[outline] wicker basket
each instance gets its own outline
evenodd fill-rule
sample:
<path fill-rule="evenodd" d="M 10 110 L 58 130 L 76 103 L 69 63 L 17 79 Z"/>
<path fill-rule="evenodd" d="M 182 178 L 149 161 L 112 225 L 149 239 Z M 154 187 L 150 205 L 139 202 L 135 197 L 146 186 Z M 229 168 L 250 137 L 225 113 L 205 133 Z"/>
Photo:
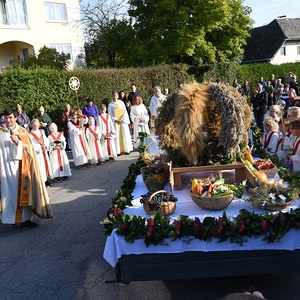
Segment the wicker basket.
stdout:
<path fill-rule="evenodd" d="M 276 167 L 269 169 L 261 169 L 259 165 L 258 168 L 258 170 L 264 172 L 267 176 L 268 178 L 272 178 L 276 175 L 278 171 L 277 167 Z"/>
<path fill-rule="evenodd" d="M 155 161 L 160 160 L 161 160 L 162 156 L 162 154 L 161 153 L 155 154 L 150 154 L 148 151 L 149 146 L 155 143 L 159 143 L 159 141 L 158 140 L 154 140 L 147 144 L 141 157 L 141 158 L 147 165 L 148 166 L 156 166 Z"/>
<path fill-rule="evenodd" d="M 176 209 L 176 202 L 162 202 L 161 204 L 161 208 L 159 211 L 160 215 L 165 216 L 172 214 Z M 155 192 L 143 203 L 143 207 L 146 213 L 150 215 L 156 213 L 158 210 L 155 204 L 154 203 L 154 208 L 151 210 L 149 206 L 149 201 L 151 204 L 151 199 L 156 195 L 160 193 L 169 193 L 165 190 L 160 190 Z"/>
<path fill-rule="evenodd" d="M 154 192 L 158 190 L 162 190 L 166 184 L 169 180 L 169 167 L 167 163 L 161 163 L 154 167 L 142 167 L 140 170 L 143 180 L 147 188 L 150 192 Z M 159 172 L 161 173 L 156 173 Z"/>
<path fill-rule="evenodd" d="M 270 203 L 266 204 L 263 206 L 261 207 L 264 209 L 270 211 L 280 211 L 290 206 L 293 201 L 294 200 L 287 202 L 286 203 L 281 205 L 282 204 L 274 204 Z"/>
<path fill-rule="evenodd" d="M 203 197 L 190 193 L 192 199 L 195 204 L 202 208 L 209 210 L 221 210 L 226 208 L 232 201 L 234 197 L 234 194 L 220 197 Z"/>

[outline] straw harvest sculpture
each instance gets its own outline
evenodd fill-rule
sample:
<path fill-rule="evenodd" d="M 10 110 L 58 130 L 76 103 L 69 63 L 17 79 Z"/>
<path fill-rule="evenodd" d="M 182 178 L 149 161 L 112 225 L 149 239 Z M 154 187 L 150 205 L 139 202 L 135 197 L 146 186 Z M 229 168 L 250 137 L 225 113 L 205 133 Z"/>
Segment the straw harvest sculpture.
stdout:
<path fill-rule="evenodd" d="M 247 133 L 250 127 L 251 119 L 251 112 L 245 98 L 242 98 L 236 89 L 223 84 L 211 83 L 201 83 L 195 82 L 183 85 L 179 92 L 169 97 L 161 106 L 159 115 L 156 121 L 156 134 L 160 140 L 162 149 L 166 150 L 170 160 L 181 166 L 196 165 L 204 165 L 218 163 L 225 163 L 229 161 L 235 161 L 241 153 L 241 145 L 247 145 L 248 141 L 248 137 Z"/>

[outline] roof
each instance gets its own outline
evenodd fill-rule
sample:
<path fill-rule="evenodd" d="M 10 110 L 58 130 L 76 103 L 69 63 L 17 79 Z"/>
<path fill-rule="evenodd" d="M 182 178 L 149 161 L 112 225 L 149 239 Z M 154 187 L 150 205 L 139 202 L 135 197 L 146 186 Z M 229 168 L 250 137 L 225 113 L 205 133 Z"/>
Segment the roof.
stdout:
<path fill-rule="evenodd" d="M 264 62 L 269 62 L 274 56 L 278 50 L 286 40 L 300 40 L 300 18 L 285 18 L 283 19 L 275 19 L 267 25 L 255 28 L 250 31 L 250 37 L 246 38 L 246 43 L 247 43 L 244 47 L 244 54 L 243 63 Z"/>

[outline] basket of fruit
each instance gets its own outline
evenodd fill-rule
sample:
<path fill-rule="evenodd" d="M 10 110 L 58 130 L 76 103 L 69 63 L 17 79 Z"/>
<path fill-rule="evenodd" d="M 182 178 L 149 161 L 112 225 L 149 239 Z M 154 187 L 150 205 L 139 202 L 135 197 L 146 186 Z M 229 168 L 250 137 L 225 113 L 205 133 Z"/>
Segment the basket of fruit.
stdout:
<path fill-rule="evenodd" d="M 257 160 L 254 165 L 257 170 L 264 172 L 267 176 L 268 178 L 272 178 L 277 174 L 278 170 L 274 163 L 270 160 L 269 159 L 267 160 Z"/>
<path fill-rule="evenodd" d="M 284 209 L 290 206 L 292 202 L 296 200 L 299 196 L 299 188 L 291 187 L 284 187 L 281 178 L 279 181 L 269 184 L 265 186 L 259 186 L 248 190 L 248 197 L 247 201 L 251 203 L 251 205 L 263 208 L 263 209 L 271 211 L 279 211 Z"/>
<path fill-rule="evenodd" d="M 176 203 L 178 199 L 177 197 L 170 193 L 165 190 L 160 190 L 153 193 L 148 192 L 147 194 L 141 195 L 140 201 L 143 205 L 143 207 L 146 213 L 150 215 L 155 213 L 158 211 L 162 216 L 166 216 L 172 214 L 176 209 Z"/>
<path fill-rule="evenodd" d="M 193 179 L 191 192 L 190 194 L 192 199 L 195 204 L 202 208 L 210 210 L 221 210 L 226 208 L 232 201 L 234 197 L 236 188 L 233 184 L 225 184 L 225 179 L 221 178 L 215 180 L 213 177 L 206 179 Z"/>

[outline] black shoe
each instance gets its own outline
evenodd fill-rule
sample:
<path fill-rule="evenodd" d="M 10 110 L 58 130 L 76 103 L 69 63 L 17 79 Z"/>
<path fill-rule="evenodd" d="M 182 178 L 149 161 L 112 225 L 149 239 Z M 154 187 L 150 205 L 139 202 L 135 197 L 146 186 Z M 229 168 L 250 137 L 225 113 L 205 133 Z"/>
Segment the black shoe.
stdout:
<path fill-rule="evenodd" d="M 71 178 L 68 176 L 64 176 L 63 175 L 62 180 L 67 180 Z"/>
<path fill-rule="evenodd" d="M 57 182 L 61 182 L 62 180 L 62 178 L 61 177 L 57 177 L 53 179 Z"/>
<path fill-rule="evenodd" d="M 38 226 L 38 224 L 29 220 L 26 221 L 20 224 L 20 227 L 23 227 L 34 228 Z"/>
<path fill-rule="evenodd" d="M 52 183 L 48 180 L 45 182 L 45 184 L 47 188 L 51 187 Z"/>

